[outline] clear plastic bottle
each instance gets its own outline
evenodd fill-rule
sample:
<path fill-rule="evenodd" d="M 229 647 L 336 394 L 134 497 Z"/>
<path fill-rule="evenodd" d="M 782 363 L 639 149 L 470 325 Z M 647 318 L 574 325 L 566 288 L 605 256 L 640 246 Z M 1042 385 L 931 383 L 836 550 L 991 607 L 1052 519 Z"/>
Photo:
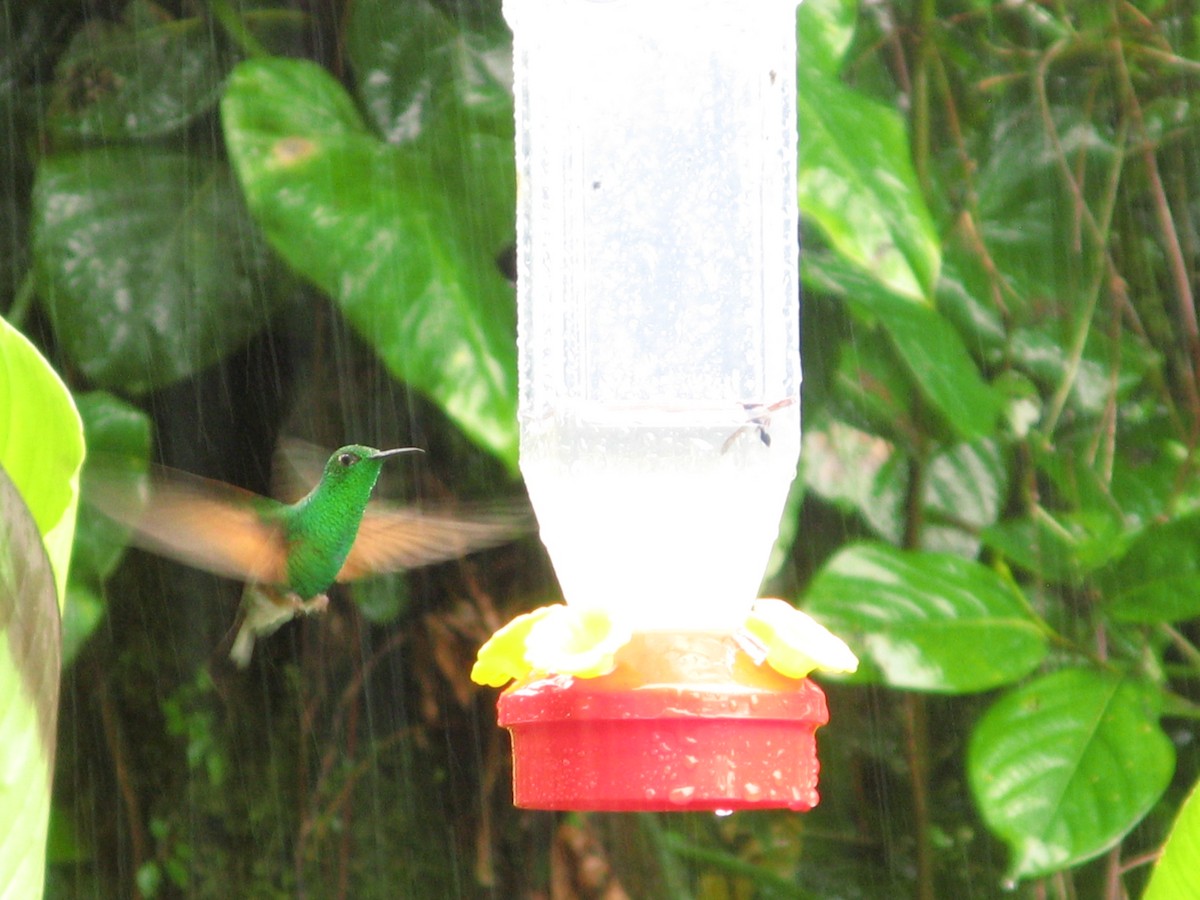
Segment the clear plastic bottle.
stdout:
<path fill-rule="evenodd" d="M 757 592 L 795 469 L 800 444 L 798 250 L 795 199 L 795 0 L 505 0 L 505 14 L 513 28 L 517 131 L 521 467 L 567 603 L 605 606 L 640 630 L 724 630 L 738 625 Z"/>

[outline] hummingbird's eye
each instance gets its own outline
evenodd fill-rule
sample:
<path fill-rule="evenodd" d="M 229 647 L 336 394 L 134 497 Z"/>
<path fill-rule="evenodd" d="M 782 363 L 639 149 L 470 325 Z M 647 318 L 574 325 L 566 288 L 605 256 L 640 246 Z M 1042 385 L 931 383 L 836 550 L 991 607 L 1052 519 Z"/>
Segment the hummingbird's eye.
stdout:
<path fill-rule="evenodd" d="M 338 458 L 338 463 L 345 467 L 348 467 L 354 464 L 358 460 L 352 453 L 343 453 Z"/>

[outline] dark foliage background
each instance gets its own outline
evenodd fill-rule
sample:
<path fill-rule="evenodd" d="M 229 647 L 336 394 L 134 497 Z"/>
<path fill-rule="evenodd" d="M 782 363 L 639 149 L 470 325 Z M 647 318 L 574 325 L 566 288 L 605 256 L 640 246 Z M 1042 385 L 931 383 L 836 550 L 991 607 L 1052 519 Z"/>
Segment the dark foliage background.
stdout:
<path fill-rule="evenodd" d="M 964 0 L 807 0 L 800 9 L 800 201 L 804 222 L 805 448 L 768 592 L 794 600 L 846 638 L 865 663 L 855 680 L 828 684 L 834 720 L 821 734 L 823 804 L 810 815 L 557 815 L 510 808 L 507 739 L 494 725 L 494 696 L 466 680 L 476 647 L 507 618 L 557 596 L 552 571 L 535 539 L 335 595 L 332 614 L 287 626 L 236 676 L 212 654 L 231 623 L 239 586 L 105 544 L 100 523 L 82 514 L 69 587 L 47 895 L 59 897 L 938 897 L 1138 895 L 1197 775 L 1200 570 L 1200 335 L 1195 306 L 1200 248 L 1199 13 L 1193 0 L 1077 4 Z M 279 436 L 426 447 L 421 465 L 394 472 L 380 490 L 395 499 L 517 497 L 511 254 L 514 194 L 509 36 L 496 1 L 41 0 L 3 5 L 0 40 L 0 310 L 44 351 L 76 396 L 91 449 L 140 455 L 266 493 Z M 1176 828 L 1176 847 L 1200 842 L 1195 802 Z M 1200 890 L 1177 866 L 1175 887 L 1156 881 L 1157 898 Z"/>

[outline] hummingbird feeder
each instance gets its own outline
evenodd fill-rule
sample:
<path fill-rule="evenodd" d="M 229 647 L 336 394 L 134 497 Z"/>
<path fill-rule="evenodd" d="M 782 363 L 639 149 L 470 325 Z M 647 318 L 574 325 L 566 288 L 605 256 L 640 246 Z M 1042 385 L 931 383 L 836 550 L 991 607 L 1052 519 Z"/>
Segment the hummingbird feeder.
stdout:
<path fill-rule="evenodd" d="M 842 642 L 784 600 L 755 600 L 801 450 L 795 94 L 795 0 L 503 0 L 513 33 L 518 179 L 518 304 L 521 468 L 567 603 L 542 608 L 510 622 L 482 647 L 471 677 L 496 687 L 514 681 L 500 696 L 497 716 L 514 741 L 514 802 L 526 808 L 617 810 L 809 809 L 818 802 L 815 730 L 829 718 L 823 692 L 806 677 L 814 668 L 851 671 L 858 663 Z"/>

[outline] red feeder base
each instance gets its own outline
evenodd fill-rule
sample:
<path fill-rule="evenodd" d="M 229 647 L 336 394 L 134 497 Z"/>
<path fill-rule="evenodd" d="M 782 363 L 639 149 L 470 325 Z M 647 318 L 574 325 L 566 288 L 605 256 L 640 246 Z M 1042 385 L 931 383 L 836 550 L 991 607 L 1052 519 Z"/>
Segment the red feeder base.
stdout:
<path fill-rule="evenodd" d="M 599 678 L 583 679 L 560 675 L 516 683 L 500 696 L 497 719 L 512 733 L 514 804 L 522 808 L 627 811 L 731 810 L 753 808 L 810 809 L 818 803 L 815 731 L 829 719 L 824 693 L 811 680 L 786 678 L 765 665 L 757 665 L 728 634 L 639 634 L 617 654 L 615 671 Z"/>

